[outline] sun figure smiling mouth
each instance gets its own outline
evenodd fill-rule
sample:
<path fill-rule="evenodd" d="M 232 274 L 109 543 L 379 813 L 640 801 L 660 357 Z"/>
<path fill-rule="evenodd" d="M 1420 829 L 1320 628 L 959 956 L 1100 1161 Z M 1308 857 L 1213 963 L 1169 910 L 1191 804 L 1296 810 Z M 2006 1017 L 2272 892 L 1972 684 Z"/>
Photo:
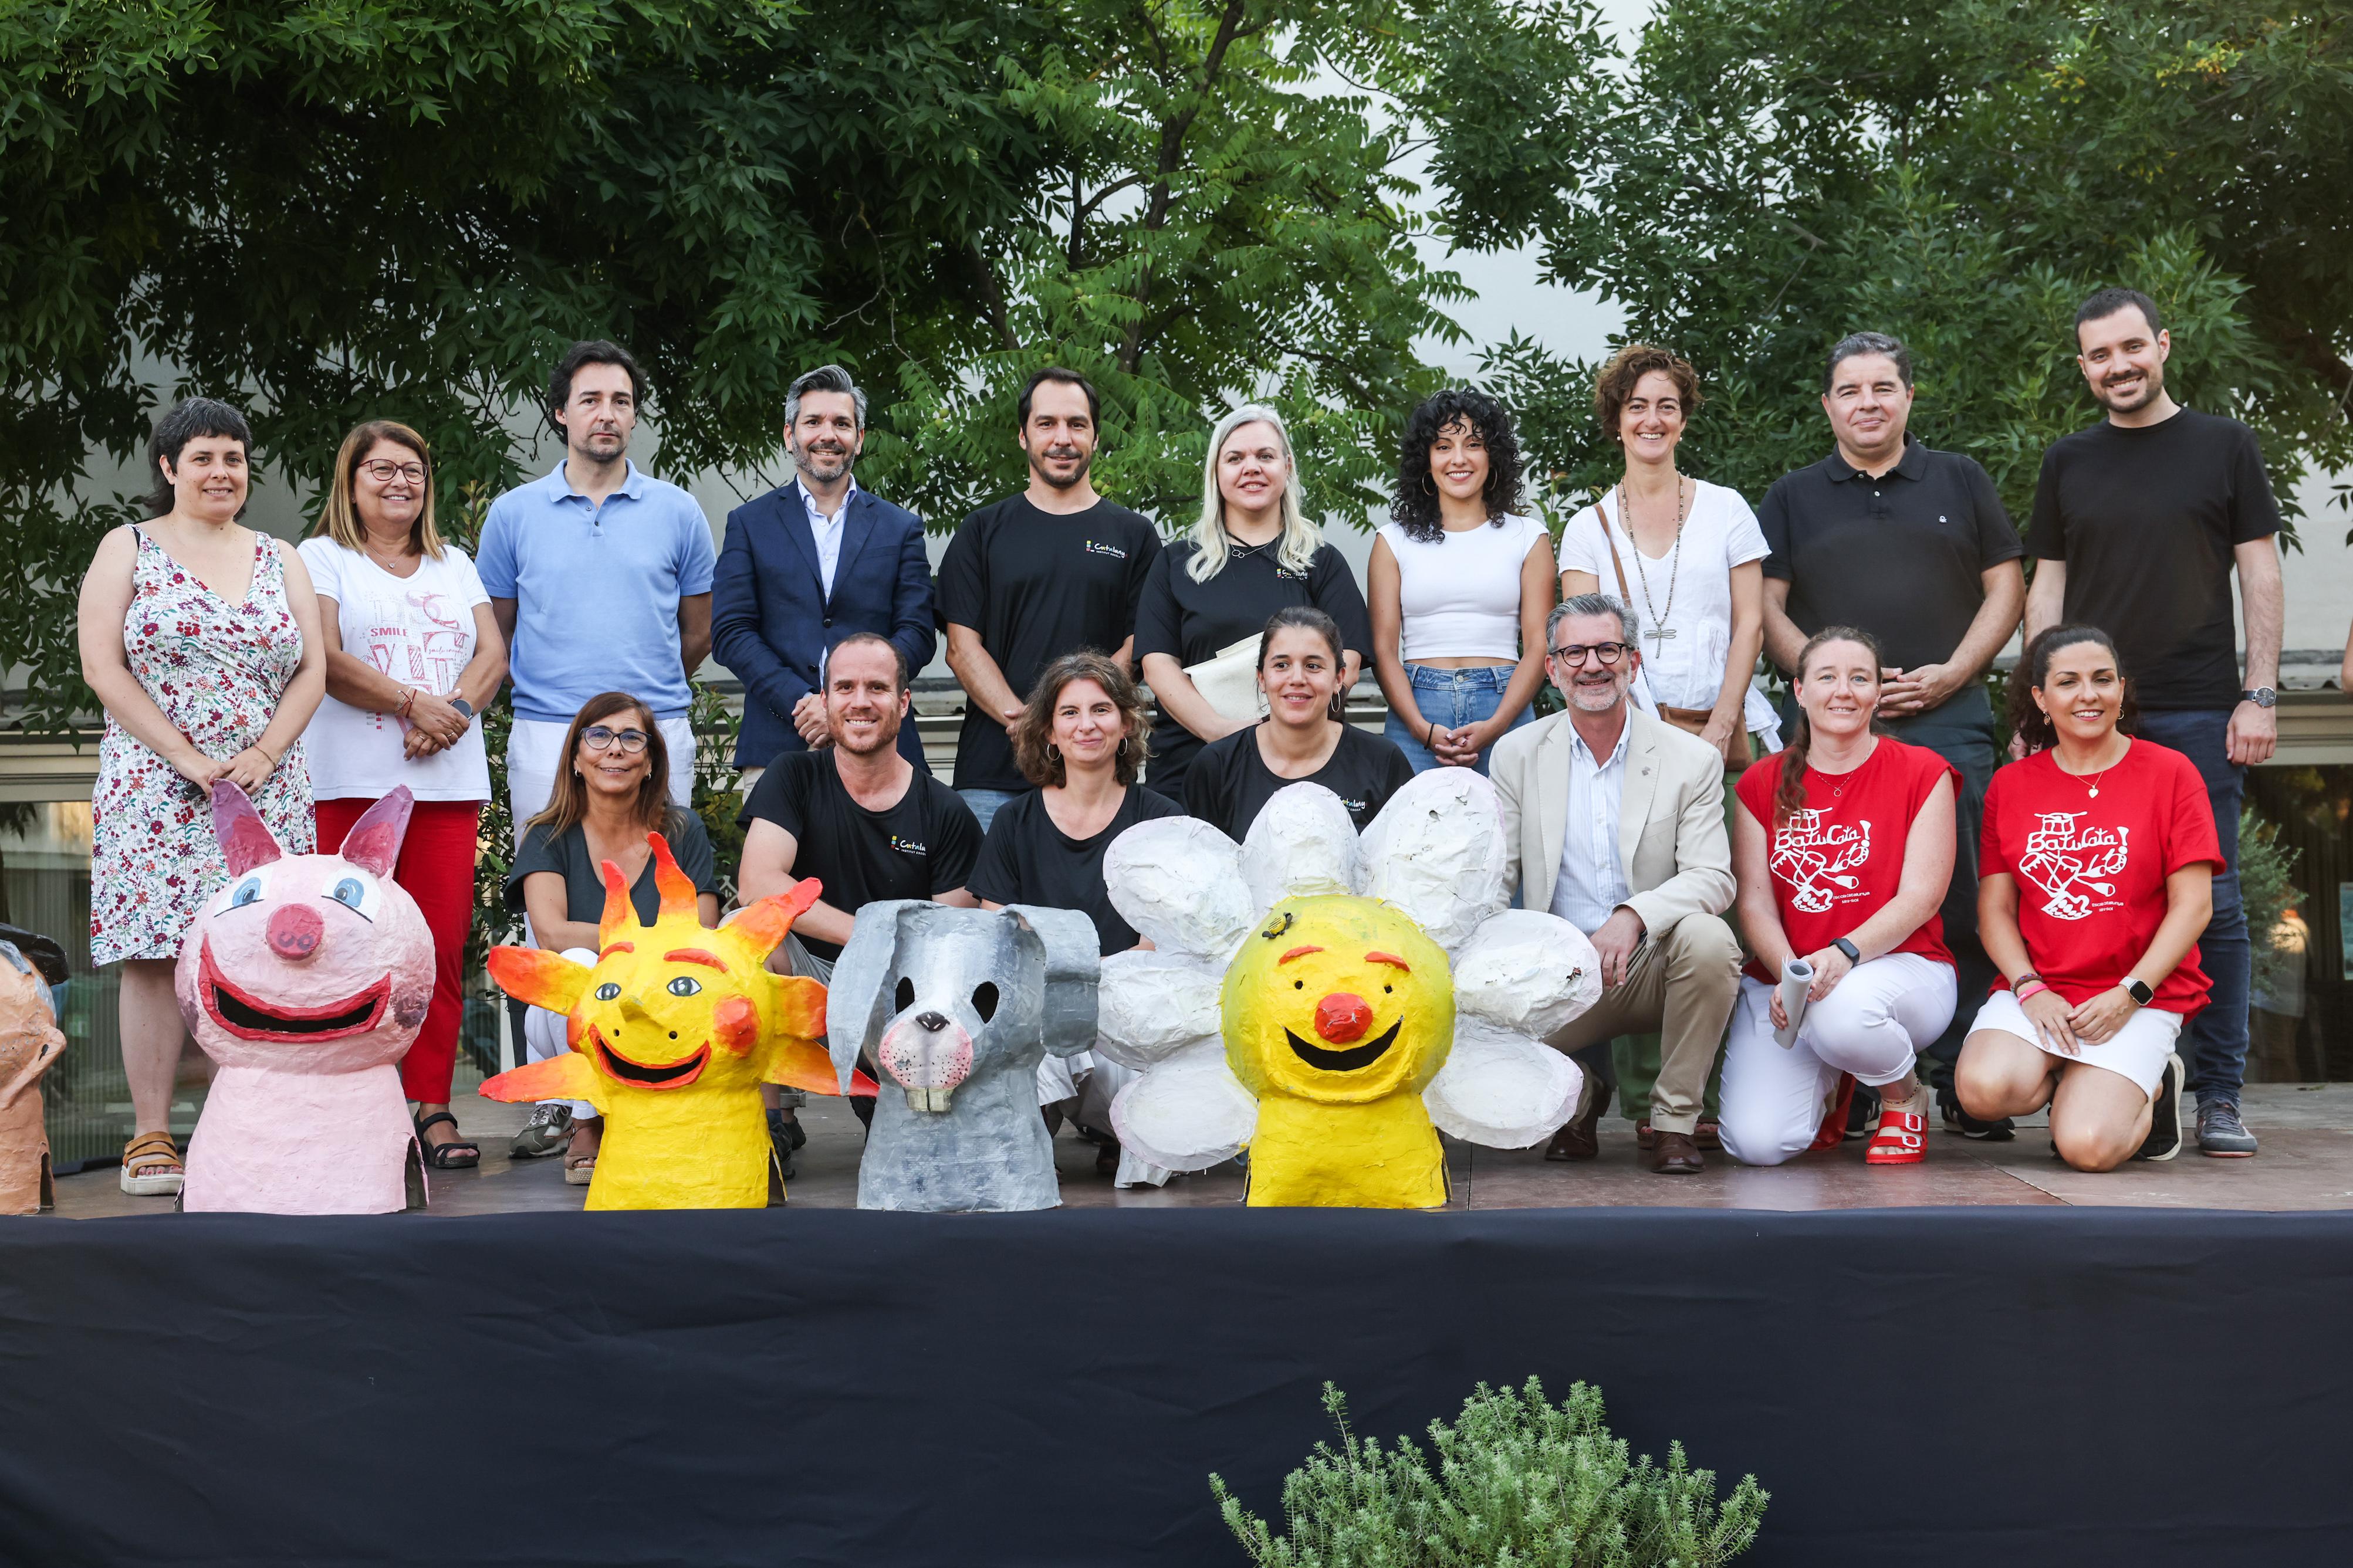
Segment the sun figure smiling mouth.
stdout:
<path fill-rule="evenodd" d="M 1353 1071 L 1370 1065 L 1380 1058 L 1397 1040 L 1404 1021 L 1401 1016 L 1378 1037 L 1364 1045 L 1337 1051 L 1314 1047 L 1286 1027 L 1284 1033 L 1291 1050 L 1303 1062 L 1321 1070 L 1338 1072 Z"/>
<path fill-rule="evenodd" d="M 683 1060 L 662 1064 L 643 1064 L 619 1053 L 593 1025 L 586 1032 L 605 1069 L 617 1079 L 651 1089 L 679 1089 L 691 1084 L 700 1077 L 710 1059 L 710 1047 L 707 1043 Z"/>

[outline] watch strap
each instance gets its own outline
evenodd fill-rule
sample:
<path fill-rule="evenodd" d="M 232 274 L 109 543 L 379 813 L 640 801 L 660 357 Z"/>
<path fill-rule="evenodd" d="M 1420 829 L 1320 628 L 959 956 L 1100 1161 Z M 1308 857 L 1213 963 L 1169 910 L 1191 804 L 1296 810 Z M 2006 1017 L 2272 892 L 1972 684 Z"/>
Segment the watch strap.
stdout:
<path fill-rule="evenodd" d="M 2154 990 L 2145 983 L 2134 976 L 2128 976 L 2120 983 L 2138 1005 L 2147 1006 L 2153 1001 Z"/>
<path fill-rule="evenodd" d="M 1858 963 L 1862 961 L 1859 950 L 1852 941 L 1844 936 L 1833 940 L 1832 944 L 1848 957 L 1851 963 Z"/>
<path fill-rule="evenodd" d="M 453 696 L 450 700 L 450 705 L 458 710 L 460 714 L 470 721 L 476 715 L 476 711 L 470 703 L 461 697 Z"/>
<path fill-rule="evenodd" d="M 2240 695 L 2240 700 L 2253 702 L 2260 707 L 2270 709 L 2276 705 L 2276 689 L 2269 686 L 2242 689 Z"/>

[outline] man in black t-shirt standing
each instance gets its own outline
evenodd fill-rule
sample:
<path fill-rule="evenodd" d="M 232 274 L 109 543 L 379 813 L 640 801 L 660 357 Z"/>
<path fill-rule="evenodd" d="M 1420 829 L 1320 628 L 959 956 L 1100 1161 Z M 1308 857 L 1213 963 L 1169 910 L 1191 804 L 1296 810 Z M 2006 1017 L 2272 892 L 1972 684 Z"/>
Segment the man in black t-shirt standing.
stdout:
<path fill-rule="evenodd" d="M 881 900 L 923 899 L 970 909 L 978 902 L 965 888 L 982 846 L 981 829 L 954 791 L 911 764 L 895 745 L 911 704 L 910 675 L 902 651 L 880 634 L 860 631 L 835 645 L 826 663 L 824 698 L 830 746 L 781 752 L 760 777 L 736 820 L 747 830 L 738 880 L 744 903 L 786 891 L 798 880 L 816 877 L 822 884 L 822 898 L 802 915 L 771 963 L 778 968 L 827 982 L 860 908 Z M 771 1105 L 780 1107 L 780 1152 L 806 1142 L 791 1113 L 797 1098 L 770 1089 Z M 852 1100 L 862 1120 L 871 1114 L 871 1100 Z"/>
<path fill-rule="evenodd" d="M 1907 435 L 1914 390 L 1911 355 L 1900 342 L 1880 333 L 1858 331 L 1831 351 L 1822 401 L 1836 442 L 1832 454 L 1775 482 L 1757 514 L 1771 553 L 1765 564 L 1765 647 L 1776 663 L 1791 672 L 1807 638 L 1826 626 L 1853 626 L 1876 637 L 1888 665 L 1877 720 L 1883 732 L 1936 752 L 1961 773 L 1954 872 L 1940 912 L 1962 996 L 1983 996 L 1994 974 L 1977 933 L 1977 858 L 1983 804 L 1997 763 L 1994 716 L 1981 676 L 2019 624 L 2025 594 L 2020 542 L 1988 472 L 1967 456 L 1931 449 Z M 1964 1007 L 1923 1058 L 1947 1126 L 1973 1137 L 2008 1138 L 2012 1129 L 1968 1118 L 1952 1089 L 1952 1073 L 1974 1009 Z"/>
<path fill-rule="evenodd" d="M 2029 637 L 2061 622 L 2094 625 L 2113 636 L 2140 710 L 2138 735 L 2189 756 L 2206 783 L 2226 864 L 2212 884 L 2212 916 L 2200 942 L 2200 963 L 2213 984 L 2207 1005 L 2183 1033 L 2201 1152 L 2219 1157 L 2248 1157 L 2257 1150 L 2238 1112 L 2249 1037 L 2251 946 L 2237 879 L 2238 831 L 2245 767 L 2267 761 L 2275 747 L 2274 686 L 2283 636 L 2284 595 L 2275 537 L 2280 517 L 2253 431 L 2239 422 L 2182 407 L 2164 389 L 2170 342 L 2153 301 L 2135 289 L 2107 289 L 2092 295 L 2076 313 L 2078 363 L 2106 419 L 2054 443 L 2042 462 L 2027 542 L 2037 564 L 2025 622 Z M 2242 685 L 2229 583 L 2235 565 L 2246 629 Z"/>
<path fill-rule="evenodd" d="M 1109 654 L 1133 672 L 1133 627 L 1144 581 L 1161 543 L 1149 520 L 1100 499 L 1088 478 L 1098 438 L 1099 400 L 1091 384 L 1074 372 L 1051 367 L 1033 374 L 1019 399 L 1019 441 L 1030 468 L 1026 490 L 975 511 L 960 524 L 942 560 L 938 600 L 948 639 L 947 659 L 968 697 L 955 763 L 954 784 L 985 830 L 998 806 L 1029 786 L 1014 762 L 1010 736 L 1032 685 L 1052 659 L 1088 647 Z"/>

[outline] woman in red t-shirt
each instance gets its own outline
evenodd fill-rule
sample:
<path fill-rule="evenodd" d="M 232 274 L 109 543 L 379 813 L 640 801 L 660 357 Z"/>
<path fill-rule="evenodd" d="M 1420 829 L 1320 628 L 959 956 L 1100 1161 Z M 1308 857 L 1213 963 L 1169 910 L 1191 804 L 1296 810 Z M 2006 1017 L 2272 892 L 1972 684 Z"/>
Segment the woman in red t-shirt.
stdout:
<path fill-rule="evenodd" d="M 2031 641 L 2012 684 L 2012 723 L 2031 754 L 1997 772 L 1985 802 L 1979 882 L 1979 934 L 2002 977 L 1977 1016 L 1956 1070 L 1956 1090 L 1969 1114 L 1989 1121 L 2049 1107 L 2053 1146 L 2077 1170 L 2108 1171 L 2137 1153 L 2162 1161 L 2178 1152 L 2183 1066 L 2173 1047 L 2183 1024 L 2204 1005 L 2209 986 L 2195 947 L 2211 912 L 2211 873 L 2221 858 L 2209 795 L 2194 765 L 2179 753 L 2119 731 L 2132 700 L 2113 640 L 2098 628 L 2078 626 L 2050 628 Z"/>
<path fill-rule="evenodd" d="M 1881 691 L 1883 656 L 1873 637 L 1848 627 L 1819 631 L 1802 649 L 1792 689 L 1802 716 L 1778 766 L 1751 766 L 1736 784 L 1735 859 L 1741 924 L 1756 955 L 1746 967 L 1722 1077 L 1720 1132 L 1725 1148 L 1746 1164 L 1777 1165 L 1812 1146 L 1844 1073 L 1883 1090 L 1883 1116 L 1864 1156 L 1873 1164 L 1914 1164 L 1924 1158 L 1927 1093 L 1913 1073 L 1917 1046 L 1935 1040 L 1950 1023 L 1956 1004 L 1956 976 L 1938 913 L 1955 863 L 1957 771 L 1935 753 L 1870 731 Z M 1783 1047 L 1774 1034 L 1788 1023 L 1778 985 L 1786 963 L 1802 957 L 1813 972 L 1793 1044 Z"/>

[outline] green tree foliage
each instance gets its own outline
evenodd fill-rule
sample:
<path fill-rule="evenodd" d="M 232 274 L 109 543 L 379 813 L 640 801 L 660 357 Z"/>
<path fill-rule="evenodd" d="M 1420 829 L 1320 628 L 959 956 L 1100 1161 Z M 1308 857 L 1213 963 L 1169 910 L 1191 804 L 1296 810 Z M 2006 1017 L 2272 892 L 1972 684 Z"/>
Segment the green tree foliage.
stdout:
<path fill-rule="evenodd" d="M 73 675 L 71 594 L 97 536 L 122 510 L 76 502 L 90 453 L 130 458 L 146 434 L 155 367 L 255 408 L 261 465 L 271 482 L 318 481 L 347 425 L 375 414 L 405 418 L 432 439 L 452 510 L 520 478 L 509 416 L 534 403 L 553 359 L 575 336 L 624 340 L 647 364 L 664 468 L 676 474 L 757 458 L 776 447 L 785 382 L 810 362 L 869 341 L 949 362 L 974 338 L 968 283 L 954 258 L 1018 218 L 1034 186 L 1044 138 L 1006 101 L 997 61 L 1034 46 L 1029 11 L 941 0 L 891 0 L 889 26 L 845 0 L 149 0 L 98 5 L 58 2 L 0 11 L 0 447 L 1 664 L 29 667 L 34 723 L 58 728 L 88 699 Z"/>
<path fill-rule="evenodd" d="M 1701 367 L 1710 399 L 1686 447 L 1694 468 L 1755 498 L 1778 476 L 1828 449 L 1817 397 L 1826 348 L 1852 329 L 1889 331 L 1915 346 L 1921 384 L 1911 426 L 1926 441 L 1978 457 L 2022 524 L 2042 449 L 2097 416 L 2073 363 L 2073 308 L 2095 286 L 2128 283 L 2158 299 L 2175 337 L 2169 384 L 2185 400 L 2254 425 L 2282 493 L 2306 465 L 2337 469 L 2353 459 L 2345 406 L 2353 377 L 2353 41 L 2337 6 L 2198 0 L 2160 6 L 2087 5 L 2073 0 L 1936 0 L 1895 9 L 1833 0 L 1666 0 L 1629 55 L 1600 33 L 1584 0 L 1536 0 L 1548 71 L 1574 90 L 1512 95 L 1518 123 L 1490 120 L 1476 141 L 1440 134 L 1446 227 L 1463 242 L 1539 240 L 1547 276 L 1601 294 L 1625 310 L 1628 336 L 1672 345 Z M 1614 479 L 1620 460 L 1590 416 L 1591 371 L 1516 339 L 1490 356 L 1489 374 L 1529 415 L 1532 445 L 1563 498 Z"/>
<path fill-rule="evenodd" d="M 2242 807 L 2239 830 L 2237 867 L 2243 909 L 2253 946 L 2254 988 L 2259 994 L 2276 994 L 2306 961 L 2304 952 L 2285 950 L 2280 943 L 2285 912 L 2301 900 L 2294 879 L 2299 850 L 2280 841 L 2280 827 L 2250 805 Z"/>
<path fill-rule="evenodd" d="M 1719 1503 L 1713 1472 L 1689 1468 L 1680 1444 L 1672 1445 L 1665 1466 L 1630 1457 L 1629 1445 L 1609 1433 L 1600 1391 L 1580 1381 L 1555 1405 L 1533 1375 L 1520 1390 L 1478 1387 L 1455 1423 L 1431 1422 L 1428 1453 L 1405 1438 L 1388 1447 L 1349 1431 L 1344 1396 L 1327 1384 L 1323 1401 L 1339 1433 L 1339 1447 L 1324 1443 L 1283 1484 L 1284 1536 L 1252 1516 L 1216 1475 L 1210 1484 L 1227 1523 L 1260 1568 L 1710 1568 L 1736 1558 L 1756 1540 L 1768 1496 L 1747 1476 Z"/>

